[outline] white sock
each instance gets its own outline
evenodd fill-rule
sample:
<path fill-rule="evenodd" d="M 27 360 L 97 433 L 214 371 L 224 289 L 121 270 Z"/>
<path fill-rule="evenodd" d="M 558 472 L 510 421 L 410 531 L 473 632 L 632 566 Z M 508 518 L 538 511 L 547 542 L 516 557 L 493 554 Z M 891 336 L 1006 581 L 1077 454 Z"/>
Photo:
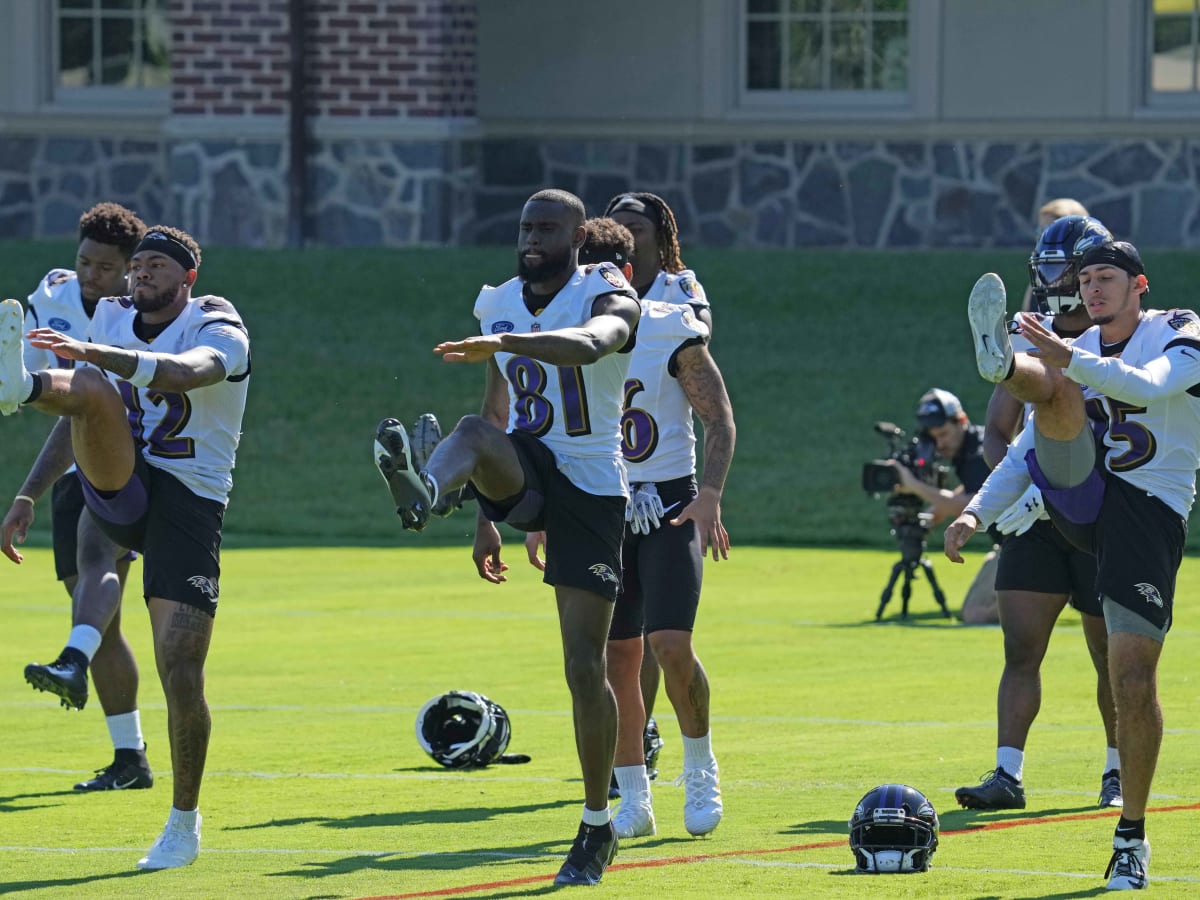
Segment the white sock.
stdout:
<path fill-rule="evenodd" d="M 429 471 L 423 471 L 422 474 L 430 494 L 430 503 L 431 507 L 436 505 L 440 490 L 437 480 Z"/>
<path fill-rule="evenodd" d="M 1024 751 L 1014 747 L 1002 746 L 997 748 L 996 758 L 998 767 L 1002 769 L 1020 783 L 1023 779 L 1023 769 Z"/>
<path fill-rule="evenodd" d="M 114 749 L 143 750 L 145 746 L 140 724 L 140 712 L 136 709 L 131 712 L 106 717 L 106 722 Z"/>
<path fill-rule="evenodd" d="M 699 738 L 691 738 L 681 735 L 684 752 L 684 769 L 713 767 L 716 763 L 711 746 L 711 732 Z"/>
<path fill-rule="evenodd" d="M 75 649 L 84 654 L 90 663 L 99 647 L 102 640 L 102 634 L 95 628 L 88 625 L 77 625 L 72 628 L 66 646 Z"/>
<path fill-rule="evenodd" d="M 585 805 L 582 820 L 584 824 L 595 827 L 607 825 L 611 820 L 611 810 L 607 802 L 605 808 L 598 811 L 590 809 Z"/>
<path fill-rule="evenodd" d="M 1115 770 L 1119 772 L 1121 767 L 1118 748 L 1113 747 L 1106 747 L 1106 760 L 1104 772 Z"/>
<path fill-rule="evenodd" d="M 183 830 L 195 831 L 197 826 L 198 808 L 188 811 L 180 810 L 172 806 L 167 825 Z"/>
<path fill-rule="evenodd" d="M 614 768 L 614 774 L 621 793 L 622 803 L 629 802 L 635 802 L 637 798 L 649 796 L 650 790 L 650 783 L 645 765 L 618 766 Z"/>

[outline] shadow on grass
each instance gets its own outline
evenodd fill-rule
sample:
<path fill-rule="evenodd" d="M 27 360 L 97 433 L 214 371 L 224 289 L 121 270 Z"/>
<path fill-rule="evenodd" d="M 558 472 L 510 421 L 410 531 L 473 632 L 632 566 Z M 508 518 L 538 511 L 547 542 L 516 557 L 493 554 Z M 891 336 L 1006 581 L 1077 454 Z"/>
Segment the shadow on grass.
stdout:
<path fill-rule="evenodd" d="M 1041 893 L 1022 895 L 1013 900 L 1072 900 L 1072 898 L 1079 898 L 1099 896 L 1108 894 L 1107 887 L 1099 885 L 1088 889 L 1075 890 L 1051 893 Z"/>
<path fill-rule="evenodd" d="M 953 809 L 939 815 L 942 832 L 983 830 L 994 824 L 1017 820 L 1033 820 L 1064 815 L 1075 815 L 1085 813 L 1094 813 L 1097 819 L 1109 816 L 1116 818 L 1120 811 L 1115 809 L 1101 810 L 1093 804 L 1074 807 L 996 811 L 961 809 Z"/>
<path fill-rule="evenodd" d="M 0 812 L 32 811 L 44 808 L 53 804 L 15 805 L 10 805 L 15 801 L 30 799 L 71 796 L 76 796 L 84 793 L 73 790 L 58 790 L 60 791 L 37 792 L 0 796 Z"/>
<path fill-rule="evenodd" d="M 363 814 L 337 818 L 333 817 L 311 816 L 286 819 L 273 819 L 261 823 L 230 827 L 223 830 L 235 831 L 307 825 L 344 829 L 361 828 L 396 827 L 405 825 L 476 823 L 489 820 L 498 816 L 541 811 L 577 806 L 579 802 L 573 798 L 543 803 L 500 808 L 476 807 L 452 809 L 420 810 L 379 814 Z"/>
<path fill-rule="evenodd" d="M 107 874 L 60 878 L 49 878 L 41 880 L 33 880 L 9 882 L 0 881 L 0 895 L 18 892 L 54 888 L 64 888 L 90 884 L 118 879 L 124 879 L 143 876 L 152 877 L 155 873 L 147 871 L 133 870 Z"/>
<path fill-rule="evenodd" d="M 781 831 L 780 834 L 795 835 L 823 835 L 832 840 L 844 837 L 848 840 L 848 825 L 846 819 L 836 820 L 817 820 L 797 823 Z"/>

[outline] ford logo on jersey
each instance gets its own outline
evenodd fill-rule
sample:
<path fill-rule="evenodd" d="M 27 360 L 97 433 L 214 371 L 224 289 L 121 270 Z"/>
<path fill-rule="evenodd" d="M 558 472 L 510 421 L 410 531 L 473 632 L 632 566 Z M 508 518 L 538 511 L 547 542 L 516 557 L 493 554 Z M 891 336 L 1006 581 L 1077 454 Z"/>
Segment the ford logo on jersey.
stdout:
<path fill-rule="evenodd" d="M 56 317 L 51 317 L 48 321 L 48 326 L 53 329 L 60 332 L 69 332 L 71 327 L 69 321 Z"/>
<path fill-rule="evenodd" d="M 514 323 L 507 321 L 499 321 L 492 324 L 492 334 L 501 333 L 508 333 L 514 331 Z"/>

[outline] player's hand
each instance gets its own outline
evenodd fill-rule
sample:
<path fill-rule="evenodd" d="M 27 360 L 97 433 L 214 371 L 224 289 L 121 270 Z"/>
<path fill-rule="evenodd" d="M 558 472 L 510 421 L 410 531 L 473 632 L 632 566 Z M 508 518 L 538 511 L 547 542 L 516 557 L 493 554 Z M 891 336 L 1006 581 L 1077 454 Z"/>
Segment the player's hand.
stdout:
<path fill-rule="evenodd" d="M 529 562 L 536 569 L 544 572 L 546 567 L 544 559 L 546 531 L 527 532 L 525 540 L 525 545 Z"/>
<path fill-rule="evenodd" d="M 1040 489 L 1035 484 L 1031 484 L 1020 498 L 1015 502 L 996 519 L 995 525 L 1001 533 L 1019 535 L 1026 533 L 1043 514 L 1045 509 Z"/>
<path fill-rule="evenodd" d="M 82 342 L 49 328 L 38 328 L 27 333 L 26 338 L 32 347 L 49 350 L 60 358 L 81 361 L 85 360 L 86 351 L 88 346 L 86 342 Z"/>
<path fill-rule="evenodd" d="M 671 526 L 678 526 L 688 521 L 695 522 L 701 542 L 701 556 L 706 556 L 711 546 L 712 558 L 715 562 L 728 558 L 730 543 L 729 537 L 721 521 L 720 496 L 713 488 L 706 487 L 701 489 L 697 497 L 683 509 L 676 518 L 669 520 Z"/>
<path fill-rule="evenodd" d="M 635 489 L 626 509 L 626 519 L 630 524 L 633 534 L 650 534 L 653 529 L 657 529 L 665 512 L 662 502 L 653 483 L 647 483 L 639 486 Z"/>
<path fill-rule="evenodd" d="M 963 513 L 948 526 L 944 533 L 944 552 L 949 560 L 956 563 L 963 563 L 964 560 L 960 553 L 961 549 L 974 534 L 979 526 L 979 522 L 973 514 Z"/>
<path fill-rule="evenodd" d="M 494 524 L 483 519 L 477 526 L 472 556 L 480 577 L 492 583 L 500 584 L 508 579 L 503 574 L 509 566 L 501 561 L 500 554 L 502 543 L 500 533 Z"/>
<path fill-rule="evenodd" d="M 19 565 L 23 560 L 23 556 L 15 549 L 14 542 L 23 544 L 26 539 L 28 530 L 34 521 L 35 515 L 33 505 L 26 500 L 14 500 L 0 527 L 0 551 L 12 561 Z"/>
<path fill-rule="evenodd" d="M 1071 347 L 1037 316 L 1020 313 L 1016 318 L 1021 334 L 1033 344 L 1035 348 L 1027 352 L 1030 356 L 1041 359 L 1050 365 L 1059 368 L 1066 368 L 1070 363 L 1072 355 Z"/>
<path fill-rule="evenodd" d="M 442 356 L 443 361 L 450 362 L 483 362 L 489 359 L 500 350 L 500 337 L 496 335 L 481 335 L 458 341 L 443 342 L 434 347 L 434 352 Z"/>

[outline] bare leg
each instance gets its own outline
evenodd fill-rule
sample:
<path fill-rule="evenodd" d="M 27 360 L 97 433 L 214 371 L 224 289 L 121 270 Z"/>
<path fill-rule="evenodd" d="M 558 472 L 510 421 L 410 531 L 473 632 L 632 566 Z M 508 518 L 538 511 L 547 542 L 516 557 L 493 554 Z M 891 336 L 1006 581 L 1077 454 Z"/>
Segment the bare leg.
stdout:
<path fill-rule="evenodd" d="M 1061 370 L 1024 353 L 1014 355 L 1015 370 L 1012 376 L 1002 383 L 1017 400 L 1035 403 L 1035 423 L 1040 433 L 1053 440 L 1066 441 L 1076 436 L 1086 426 L 1086 416 L 1081 392 L 1076 384 L 1068 379 Z"/>
<path fill-rule="evenodd" d="M 172 762 L 174 807 L 185 811 L 197 808 L 211 729 L 211 720 L 204 692 L 204 665 L 212 634 L 214 620 L 197 608 L 152 596 L 149 603 L 157 667 L 167 703 Z"/>
<path fill-rule="evenodd" d="M 1103 617 L 1081 614 L 1081 620 L 1087 646 L 1097 674 L 1097 705 L 1103 721 L 1108 747 L 1117 747 L 1117 719 L 1112 691 L 1109 679 L 1108 646 L 1108 636 Z"/>
<path fill-rule="evenodd" d="M 134 655 L 121 629 L 121 608 L 119 604 L 102 638 L 100 646 L 92 660 L 91 669 L 95 689 L 105 716 L 121 715 L 136 710 L 139 684 L 139 673 Z M 117 563 L 119 583 L 123 588 L 129 568 L 128 560 Z"/>
<path fill-rule="evenodd" d="M 133 472 L 136 452 L 125 407 L 115 388 L 97 370 L 89 368 L 47 370 L 35 376 L 42 380 L 43 391 L 32 407 L 50 415 L 70 417 L 71 422 L 72 444 L 77 464 L 92 485 L 101 490 L 119 490 L 127 484 Z"/>
<path fill-rule="evenodd" d="M 524 485 L 524 473 L 516 452 L 506 434 L 479 416 L 467 416 L 459 421 L 454 430 L 440 442 L 428 461 L 426 471 L 433 476 L 442 492 L 450 491 L 472 481 L 483 495 L 494 500 L 503 500 L 518 494 Z"/>
<path fill-rule="evenodd" d="M 641 693 L 644 705 L 645 719 L 648 720 L 653 714 L 660 683 L 660 666 L 655 656 L 648 634 L 644 641 L 640 671 Z"/>
<path fill-rule="evenodd" d="M 555 587 L 564 655 L 566 679 L 572 698 L 576 743 L 582 771 L 587 809 L 600 811 L 607 807 L 617 735 L 617 709 L 615 697 L 606 677 L 605 651 L 613 604 L 602 596 L 589 591 L 559 585 Z"/>
<path fill-rule="evenodd" d="M 1067 602 L 1067 596 L 1020 591 L 1003 591 L 998 593 L 1000 620 L 1004 637 L 1005 666 L 999 684 L 997 699 L 997 746 L 1024 749 L 1030 728 L 1040 708 L 1041 696 L 1040 666 L 1045 655 L 1055 622 Z"/>
<path fill-rule="evenodd" d="M 694 738 L 702 737 L 709 733 L 709 709 L 710 695 L 709 684 L 705 671 L 693 649 L 690 632 L 675 630 L 662 630 L 651 633 L 650 640 L 662 668 L 667 695 L 675 711 L 681 732 L 685 737 Z"/>
<path fill-rule="evenodd" d="M 1162 645 L 1149 637 L 1127 632 L 1113 632 L 1108 639 L 1109 674 L 1117 713 L 1117 734 L 1121 763 L 1122 794 L 1124 799 L 1123 817 L 1130 820 L 1144 819 L 1152 780 L 1162 739 L 1163 723 L 1157 693 L 1156 669 Z"/>
<path fill-rule="evenodd" d="M 646 716 L 639 678 L 641 663 L 642 637 L 619 640 L 609 640 L 607 648 L 607 663 L 608 679 L 614 693 L 618 710 L 618 724 L 615 766 L 636 766 L 644 763 L 643 733 Z"/>

